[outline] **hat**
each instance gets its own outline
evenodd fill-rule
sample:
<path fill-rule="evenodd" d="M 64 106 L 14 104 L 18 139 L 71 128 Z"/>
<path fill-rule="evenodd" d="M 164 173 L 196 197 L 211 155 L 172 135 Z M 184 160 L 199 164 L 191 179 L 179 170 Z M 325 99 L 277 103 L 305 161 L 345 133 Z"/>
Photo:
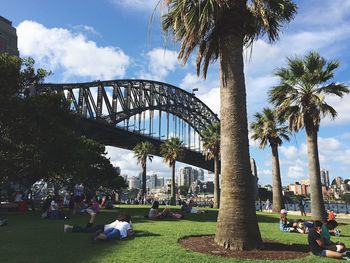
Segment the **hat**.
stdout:
<path fill-rule="evenodd" d="M 287 214 L 289 212 L 285 209 L 283 209 L 279 212 L 282 214 Z"/>

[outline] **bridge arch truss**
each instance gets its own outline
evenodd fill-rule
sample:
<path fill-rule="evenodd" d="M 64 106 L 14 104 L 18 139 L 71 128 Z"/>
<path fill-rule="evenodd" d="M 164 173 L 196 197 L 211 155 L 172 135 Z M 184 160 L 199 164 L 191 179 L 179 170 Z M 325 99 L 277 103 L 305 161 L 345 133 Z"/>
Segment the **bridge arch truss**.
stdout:
<path fill-rule="evenodd" d="M 64 94 L 70 108 L 82 117 L 122 129 L 160 141 L 172 137 L 179 137 L 188 149 L 196 151 L 201 151 L 201 140 L 202 134 L 208 127 L 212 123 L 219 122 L 217 115 L 193 94 L 172 85 L 156 81 L 142 80 L 126 79 L 124 80 L 96 81 L 84 83 L 54 84 L 50 83 L 40 84 L 35 91 L 39 92 L 52 91 Z"/>

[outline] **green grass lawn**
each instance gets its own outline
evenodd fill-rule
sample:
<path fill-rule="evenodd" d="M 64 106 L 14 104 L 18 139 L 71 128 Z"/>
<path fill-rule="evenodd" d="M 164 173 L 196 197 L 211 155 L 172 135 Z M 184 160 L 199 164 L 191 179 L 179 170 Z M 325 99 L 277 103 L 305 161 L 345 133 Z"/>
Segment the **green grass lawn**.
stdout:
<path fill-rule="evenodd" d="M 39 212 L 16 213 L 18 212 L 6 213 L 0 212 L 0 218 L 9 218 L 9 226 L 0 227 L 0 262 L 18 263 L 23 262 L 41 262 L 45 263 L 62 262 L 116 262 L 120 263 L 127 262 L 161 262 L 192 262 L 210 263 L 221 262 L 281 262 L 283 261 L 259 261 L 232 259 L 201 254 L 188 251 L 178 244 L 178 239 L 186 235 L 215 234 L 217 211 L 211 210 L 205 214 L 188 214 L 184 220 L 178 221 L 153 221 L 144 219 L 143 215 L 147 213 L 148 209 L 140 206 L 122 206 L 118 209 L 105 210 L 98 214 L 96 223 L 105 223 L 113 221 L 118 213 L 122 211 L 132 215 L 134 228 L 138 234 L 134 239 L 121 241 L 91 243 L 89 234 L 79 233 L 63 233 L 63 225 L 67 223 L 72 224 L 85 225 L 88 219 L 88 215 L 79 215 L 69 220 L 49 220 L 41 219 Z M 307 235 L 280 232 L 278 228 L 278 216 L 259 212 L 258 216 L 261 233 L 264 239 L 275 240 L 288 244 L 292 243 L 307 244 Z M 306 258 L 287 261 L 283 262 L 337 262 L 337 260 L 326 259 L 310 255 Z M 343 237 L 337 238 L 349 247 L 350 225 L 340 226 Z"/>

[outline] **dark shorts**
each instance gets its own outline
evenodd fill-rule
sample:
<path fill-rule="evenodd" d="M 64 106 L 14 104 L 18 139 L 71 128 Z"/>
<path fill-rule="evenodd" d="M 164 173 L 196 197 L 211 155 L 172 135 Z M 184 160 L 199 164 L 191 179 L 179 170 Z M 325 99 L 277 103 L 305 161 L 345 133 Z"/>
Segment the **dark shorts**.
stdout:
<path fill-rule="evenodd" d="M 317 253 L 313 253 L 314 255 L 322 257 L 326 257 L 326 250 L 323 250 Z"/>
<path fill-rule="evenodd" d="M 82 197 L 80 196 L 76 196 L 74 197 L 75 203 L 80 203 L 82 201 Z"/>

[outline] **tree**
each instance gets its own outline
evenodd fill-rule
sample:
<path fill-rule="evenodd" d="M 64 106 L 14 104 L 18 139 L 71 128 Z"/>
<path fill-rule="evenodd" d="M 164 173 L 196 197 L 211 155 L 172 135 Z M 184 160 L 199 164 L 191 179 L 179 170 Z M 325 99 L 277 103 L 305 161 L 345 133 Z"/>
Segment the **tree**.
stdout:
<path fill-rule="evenodd" d="M 206 159 L 214 159 L 214 201 L 213 208 L 219 208 L 220 200 L 220 196 L 219 173 L 219 168 L 220 140 L 220 123 L 214 123 L 208 127 L 208 129 L 203 132 L 202 136 L 203 148 Z"/>
<path fill-rule="evenodd" d="M 311 52 L 303 58 L 300 57 L 288 58 L 288 66 L 277 70 L 275 74 L 280 78 L 280 84 L 272 88 L 269 92 L 269 100 L 276 106 L 279 116 L 289 122 L 289 129 L 295 132 L 305 127 L 308 153 L 308 159 L 311 193 L 311 206 L 312 216 L 314 220 L 321 220 L 325 219 L 324 204 L 321 185 L 320 168 L 317 143 L 319 126 L 322 118 L 328 115 L 333 119 L 337 116 L 336 110 L 325 101 L 326 95 L 334 95 L 341 97 L 350 90 L 343 84 L 333 82 L 334 72 L 339 66 L 338 61 L 332 61 L 328 62 L 316 52 Z"/>
<path fill-rule="evenodd" d="M 116 172 L 106 155 L 104 146 L 94 141 L 81 136 L 76 130 L 81 124 L 80 120 L 70 111 L 62 93 L 48 92 L 29 95 L 29 90 L 42 81 L 51 73 L 41 69 L 35 69 L 35 62 L 32 58 L 22 59 L 4 54 L 0 54 L 0 93 L 0 185 L 8 185 L 12 183 L 17 183 L 28 189 L 36 181 L 43 180 L 54 185 L 56 190 L 63 186 L 68 186 L 77 182 L 83 182 L 87 189 L 93 193 L 100 186 L 116 189 L 126 186 L 122 178 L 117 176 Z"/>
<path fill-rule="evenodd" d="M 289 141 L 288 130 L 288 126 L 280 124 L 274 111 L 269 108 L 264 108 L 261 113 L 255 113 L 253 122 L 250 125 L 251 130 L 253 133 L 251 136 L 252 139 L 259 141 L 259 148 L 263 149 L 268 144 L 270 145 L 272 153 L 272 173 L 273 207 L 272 211 L 278 214 L 283 207 L 284 209 L 281 179 L 280 170 L 279 158 L 278 151 L 278 146 L 282 144 L 283 139 Z"/>
<path fill-rule="evenodd" d="M 173 137 L 171 138 L 166 140 L 161 144 L 160 148 L 160 152 L 165 162 L 169 164 L 169 165 L 172 169 L 171 193 L 171 204 L 174 205 L 176 204 L 176 199 L 175 178 L 175 167 L 176 161 L 181 159 L 183 155 L 183 144 L 180 140 L 179 138 Z"/>
<path fill-rule="evenodd" d="M 134 157 L 138 158 L 137 159 L 137 163 L 142 165 L 142 193 L 141 198 L 142 196 L 142 201 L 144 201 L 146 196 L 146 171 L 147 159 L 152 162 L 153 156 L 149 154 L 153 151 L 153 145 L 149 141 L 145 141 L 136 145 L 133 149 L 134 153 Z"/>
<path fill-rule="evenodd" d="M 250 168 L 245 82 L 244 76 L 243 47 L 252 47 L 253 41 L 265 34 L 270 42 L 277 40 L 283 23 L 291 21 L 296 11 L 296 5 L 290 0 L 202 0 L 198 1 L 188 0 L 164 0 L 168 7 L 168 11 L 162 17 L 162 26 L 164 30 L 174 36 L 174 41 L 180 42 L 179 58 L 186 63 L 192 52 L 197 49 L 197 74 L 199 75 L 201 68 L 204 79 L 206 77 L 209 63 L 218 59 L 220 64 L 221 132 L 221 197 L 217 228 L 215 238 L 217 244 L 233 250 L 242 250 L 262 247 L 262 242 L 257 220 L 255 209 Z"/>

